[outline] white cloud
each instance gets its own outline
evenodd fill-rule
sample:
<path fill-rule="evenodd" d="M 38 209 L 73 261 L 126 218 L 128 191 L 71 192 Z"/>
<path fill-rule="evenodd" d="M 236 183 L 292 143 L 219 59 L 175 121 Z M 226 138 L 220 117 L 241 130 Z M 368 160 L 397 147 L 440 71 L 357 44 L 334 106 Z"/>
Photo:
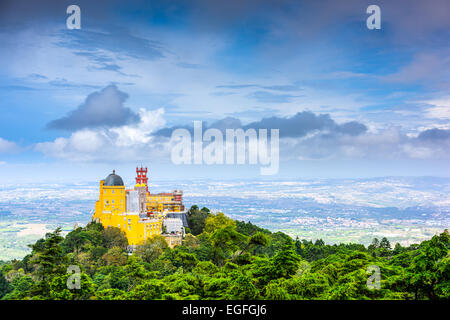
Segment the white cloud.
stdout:
<path fill-rule="evenodd" d="M 164 109 L 161 108 L 154 111 L 150 111 L 143 108 L 139 109 L 140 122 L 136 125 L 129 125 L 110 129 L 109 131 L 118 135 L 115 142 L 117 146 L 122 147 L 133 145 L 145 144 L 149 142 L 151 138 L 150 134 L 154 131 L 161 128 L 165 126 L 165 121 L 163 117 L 164 113 Z"/>
<path fill-rule="evenodd" d="M 422 101 L 425 103 L 431 105 L 426 111 L 425 115 L 429 118 L 446 119 L 450 119 L 450 96 L 448 96 L 437 99 L 430 100 L 426 101 Z"/>
<path fill-rule="evenodd" d="M 450 155 L 449 151 L 450 141 L 446 140 L 438 141 L 422 141 L 413 136 L 410 137 L 401 131 L 401 127 L 391 127 L 379 131 L 376 133 L 367 132 L 357 136 L 343 135 L 334 135 L 324 134 L 320 132 L 301 139 L 282 139 L 280 142 L 281 159 L 287 160 L 292 159 L 302 160 L 323 159 L 333 159 L 337 160 L 348 159 L 377 159 L 381 161 L 393 159 L 449 159 Z"/>
<path fill-rule="evenodd" d="M 439 140 L 423 140 L 414 135 L 407 135 L 399 126 L 393 126 L 372 132 L 369 131 L 358 135 L 353 135 L 323 131 L 317 131 L 300 138 L 281 138 L 280 143 L 280 160 L 333 159 L 337 160 L 346 159 L 376 159 L 380 160 L 399 159 L 448 159 L 450 155 L 448 151 L 450 146 L 448 139 Z M 35 149 L 50 157 L 78 161 L 114 161 L 159 160 L 170 161 L 170 154 L 173 142 L 169 138 L 151 135 L 156 131 L 166 126 L 163 108 L 155 110 L 139 109 L 140 122 L 135 124 L 115 128 L 87 129 L 77 131 L 67 138 L 60 137 L 50 142 L 37 143 Z"/>
<path fill-rule="evenodd" d="M 74 161 L 84 161 L 135 160 L 153 154 L 150 152 L 161 145 L 150 135 L 154 131 L 159 129 L 165 125 L 165 121 L 163 117 L 164 113 L 164 109 L 148 110 L 141 108 L 139 114 L 141 119 L 139 123 L 124 126 L 116 128 L 88 129 L 80 130 L 73 133 L 67 138 L 60 137 L 51 142 L 44 142 L 35 144 L 35 149 L 50 157 L 66 159 Z"/>
<path fill-rule="evenodd" d="M 9 141 L 0 137 L 0 153 L 13 153 L 19 151 L 20 148 L 19 147 L 16 143 L 12 142 Z"/>

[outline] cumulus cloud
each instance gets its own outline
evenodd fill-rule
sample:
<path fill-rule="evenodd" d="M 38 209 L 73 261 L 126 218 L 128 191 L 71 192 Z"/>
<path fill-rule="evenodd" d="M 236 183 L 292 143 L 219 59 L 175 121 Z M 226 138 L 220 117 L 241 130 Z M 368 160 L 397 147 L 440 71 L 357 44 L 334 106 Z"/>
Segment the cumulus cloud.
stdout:
<path fill-rule="evenodd" d="M 214 122 L 203 122 L 203 129 L 216 128 L 225 133 L 226 129 L 279 129 L 280 143 L 280 157 L 281 161 L 292 160 L 317 159 L 377 159 L 381 160 L 396 159 L 450 159 L 450 130 L 444 127 L 427 127 L 413 134 L 397 126 L 369 129 L 364 123 L 357 121 L 337 122 L 328 114 L 317 114 L 310 111 L 303 111 L 289 117 L 271 116 L 244 125 L 239 118 L 227 117 Z M 158 160 L 169 161 L 173 142 L 170 138 L 174 129 L 184 128 L 193 133 L 193 123 L 176 126 L 166 127 L 163 108 L 153 110 L 141 109 L 136 115 L 122 105 L 128 96 L 112 85 L 89 95 L 84 104 L 70 114 L 65 121 L 77 121 L 93 115 L 102 115 L 111 110 L 114 118 L 128 117 L 132 113 L 134 121 L 113 121 L 109 118 L 100 125 L 85 124 L 72 127 L 73 131 L 69 137 L 59 137 L 53 141 L 37 143 L 34 149 L 50 157 L 67 159 L 73 161 L 115 161 Z M 0 152 L 7 144 L 10 148 L 12 144 L 0 139 Z"/>
<path fill-rule="evenodd" d="M 114 85 L 110 85 L 99 91 L 91 93 L 79 107 L 64 117 L 52 121 L 46 126 L 51 129 L 58 129 L 72 131 L 88 128 L 109 127 L 117 127 L 132 123 L 139 122 L 139 116 L 130 109 L 124 106 L 124 102 L 128 97 L 127 93 L 122 92 Z"/>
<path fill-rule="evenodd" d="M 430 129 L 423 131 L 418 135 L 418 139 L 424 141 L 441 141 L 450 139 L 450 130 L 446 130 L 434 128 L 435 129 Z"/>
<path fill-rule="evenodd" d="M 317 115 L 309 111 L 305 111 L 298 113 L 291 117 L 282 118 L 274 116 L 250 123 L 246 125 L 242 125 L 240 120 L 235 118 L 229 117 L 223 119 L 215 122 L 210 125 L 205 125 L 205 128 L 217 128 L 223 132 L 227 129 L 232 129 L 241 128 L 245 130 L 250 129 L 280 129 L 280 137 L 302 137 L 312 132 L 319 131 L 334 134 L 344 134 L 356 136 L 365 132 L 368 128 L 363 124 L 356 121 L 347 122 L 342 124 L 338 124 L 331 118 L 329 114 L 323 114 Z M 154 134 L 168 137 L 171 136 L 172 131 L 178 128 L 185 128 L 193 132 L 192 126 L 176 126 L 169 128 L 165 128 L 158 131 Z"/>
<path fill-rule="evenodd" d="M 318 160 L 367 159 L 384 161 L 404 159 L 450 159 L 450 131 L 435 128 L 422 131 L 415 136 L 409 136 L 403 132 L 401 127 L 389 127 L 373 132 L 367 132 L 365 125 L 361 130 L 359 122 L 350 122 L 341 125 L 337 124 L 331 119 L 323 117 L 325 125 L 318 126 L 320 121 L 303 131 L 293 131 L 280 137 L 280 157 L 281 161 L 298 160 Z M 160 132 L 172 132 L 169 128 L 161 128 L 164 124 L 163 113 L 162 109 L 152 111 L 140 109 L 141 120 L 138 124 L 122 126 L 118 128 L 90 129 L 85 129 L 75 132 L 68 138 L 58 138 L 51 142 L 38 143 L 35 149 L 51 157 L 69 159 L 73 161 L 104 161 L 155 160 L 169 161 L 173 141 L 166 135 Z M 238 119 L 226 118 L 203 128 L 215 127 L 223 130 L 231 127 L 245 129 Z"/>
<path fill-rule="evenodd" d="M 265 118 L 260 121 L 254 122 L 243 127 L 246 129 L 250 128 L 261 129 L 265 128 L 270 129 L 280 129 L 280 137 L 301 137 L 306 135 L 311 132 L 318 131 L 324 131 L 330 133 L 337 134 L 339 133 L 353 135 L 358 135 L 365 132 L 367 128 L 365 125 L 356 121 L 348 122 L 341 125 L 336 123 L 330 116 L 329 114 L 323 114 L 317 115 L 312 112 L 304 111 L 305 112 L 300 112 L 291 117 L 285 118 L 275 117 Z"/>
<path fill-rule="evenodd" d="M 107 128 L 83 129 L 73 132 L 68 138 L 60 137 L 50 142 L 37 143 L 34 149 L 50 157 L 57 158 L 68 159 L 74 161 L 101 161 L 116 160 L 127 161 L 125 160 L 151 159 L 158 155 L 167 153 L 160 151 L 165 148 L 155 137 L 150 136 L 153 131 L 161 128 L 165 123 L 163 117 L 164 109 L 148 110 L 143 108 L 139 110 L 139 122 L 119 127 Z"/>
<path fill-rule="evenodd" d="M 397 125 L 369 131 L 366 125 L 357 121 L 351 121 L 343 123 L 338 123 L 327 114 L 318 115 L 311 112 L 305 111 L 288 118 L 274 117 L 267 118 L 244 125 L 238 119 L 230 117 L 214 122 L 210 124 L 203 122 L 203 129 L 213 128 L 220 129 L 224 134 L 226 129 L 280 129 L 280 160 L 357 159 L 373 159 L 382 160 L 409 159 L 450 159 L 450 130 L 434 128 L 429 128 L 412 135 Z M 178 128 L 185 128 L 193 134 L 193 129 L 191 125 L 184 125 L 160 129 L 152 135 L 168 138 L 171 136 L 172 131 Z"/>
<path fill-rule="evenodd" d="M 280 140 L 281 159 L 290 160 L 335 159 L 337 160 L 348 159 L 368 159 L 384 161 L 388 160 L 411 159 L 450 159 L 450 138 L 447 130 L 431 129 L 420 132 L 416 137 L 411 137 L 404 133 L 400 127 L 388 127 L 375 132 L 365 132 L 359 135 L 335 135 L 317 132 L 317 133 L 300 138 L 288 138 Z"/>

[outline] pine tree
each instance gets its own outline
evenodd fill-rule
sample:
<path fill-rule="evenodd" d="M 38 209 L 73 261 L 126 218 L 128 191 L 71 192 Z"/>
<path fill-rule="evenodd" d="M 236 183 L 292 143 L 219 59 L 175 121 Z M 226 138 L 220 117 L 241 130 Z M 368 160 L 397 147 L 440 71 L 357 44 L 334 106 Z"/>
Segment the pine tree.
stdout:
<path fill-rule="evenodd" d="M 9 283 L 6 279 L 1 271 L 0 272 L 0 299 L 6 294 L 10 292 L 12 289 Z"/>
<path fill-rule="evenodd" d="M 300 257 L 296 253 L 294 248 L 294 244 L 292 240 L 287 240 L 282 247 L 281 251 L 276 254 L 272 259 L 272 264 L 271 269 L 273 278 L 289 278 L 297 272 L 300 260 Z"/>
<path fill-rule="evenodd" d="M 59 226 L 53 233 L 47 233 L 43 242 L 40 242 L 38 246 L 33 246 L 33 252 L 36 256 L 34 263 L 38 266 L 37 273 L 39 281 L 32 290 L 32 295 L 48 295 L 50 282 L 53 277 L 58 274 L 64 273 L 64 269 L 62 266 L 65 261 L 65 258 L 61 244 L 64 239 L 60 234 L 62 229 Z"/>

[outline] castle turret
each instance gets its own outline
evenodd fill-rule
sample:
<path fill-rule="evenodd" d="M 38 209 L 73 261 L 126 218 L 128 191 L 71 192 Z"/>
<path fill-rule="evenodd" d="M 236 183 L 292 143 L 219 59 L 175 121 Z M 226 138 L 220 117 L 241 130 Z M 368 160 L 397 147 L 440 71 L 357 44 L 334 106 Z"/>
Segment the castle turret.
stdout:
<path fill-rule="evenodd" d="M 183 192 L 182 190 L 174 190 L 173 194 L 174 196 L 174 201 L 181 202 L 182 202 L 182 198 Z"/>
<path fill-rule="evenodd" d="M 147 167 L 143 168 L 142 165 L 140 168 L 136 167 L 136 186 L 139 187 L 145 186 L 147 193 L 148 191 L 148 179 L 147 174 L 148 170 Z"/>

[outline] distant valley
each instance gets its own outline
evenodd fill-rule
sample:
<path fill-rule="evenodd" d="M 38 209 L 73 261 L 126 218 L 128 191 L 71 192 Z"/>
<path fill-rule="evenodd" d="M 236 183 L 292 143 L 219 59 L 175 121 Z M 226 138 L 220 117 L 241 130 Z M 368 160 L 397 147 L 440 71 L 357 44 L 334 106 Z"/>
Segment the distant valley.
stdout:
<path fill-rule="evenodd" d="M 203 180 L 181 181 L 154 181 L 150 187 L 151 192 L 178 189 L 184 189 L 184 200 L 187 208 L 194 204 L 209 207 L 213 212 L 222 211 L 233 219 L 249 221 L 272 231 L 282 231 L 294 237 L 305 239 L 315 239 L 322 238 L 326 243 L 355 242 L 369 244 L 374 237 L 386 237 L 393 243 L 399 242 L 403 245 L 420 242 L 450 227 L 450 178 L 416 177 L 386 177 L 371 179 L 328 179 L 285 181 L 209 181 Z M 84 225 L 90 221 L 98 191 L 98 183 L 68 184 L 0 185 L 0 261 L 23 257 L 30 249 L 26 246 L 58 226 L 62 226 L 65 232 L 71 231 L 76 223 Z M 126 181 L 126 185 L 132 185 L 133 181 Z"/>

